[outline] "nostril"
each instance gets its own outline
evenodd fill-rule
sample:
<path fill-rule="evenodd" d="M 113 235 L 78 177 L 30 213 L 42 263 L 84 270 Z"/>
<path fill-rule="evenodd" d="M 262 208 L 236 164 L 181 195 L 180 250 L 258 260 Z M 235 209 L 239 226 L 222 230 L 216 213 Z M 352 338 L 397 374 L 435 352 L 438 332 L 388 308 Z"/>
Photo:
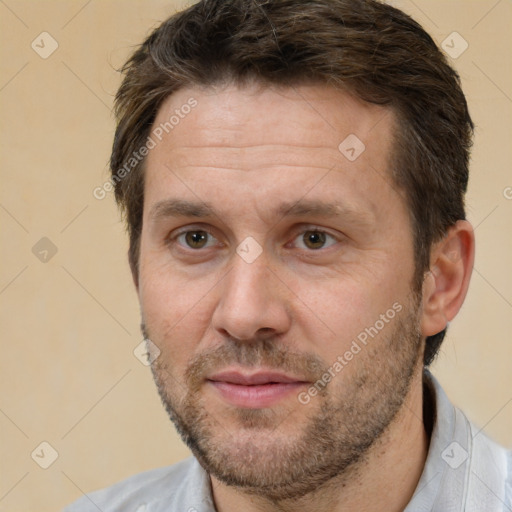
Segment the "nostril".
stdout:
<path fill-rule="evenodd" d="M 268 327 L 264 327 L 257 330 L 255 337 L 256 339 L 265 340 L 276 337 L 276 333 L 275 329 Z"/>

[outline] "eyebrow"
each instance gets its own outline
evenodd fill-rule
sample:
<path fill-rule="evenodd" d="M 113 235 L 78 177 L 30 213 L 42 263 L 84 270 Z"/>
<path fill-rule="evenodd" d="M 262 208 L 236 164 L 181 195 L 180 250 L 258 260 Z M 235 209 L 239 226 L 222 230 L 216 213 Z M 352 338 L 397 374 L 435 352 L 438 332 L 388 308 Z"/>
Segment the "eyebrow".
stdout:
<path fill-rule="evenodd" d="M 366 210 L 362 210 L 351 205 L 339 202 L 325 202 L 317 200 L 302 199 L 294 203 L 286 202 L 281 203 L 272 213 L 280 218 L 291 217 L 303 217 L 310 216 L 328 218 L 345 218 L 360 224 L 370 224 L 374 222 L 375 218 L 372 212 Z M 171 198 L 157 202 L 151 209 L 149 216 L 150 220 L 156 222 L 171 217 L 206 218 L 216 217 L 220 218 L 221 214 L 216 212 L 214 207 L 210 203 Z"/>
<path fill-rule="evenodd" d="M 190 200 L 174 199 L 167 199 L 158 202 L 153 206 L 149 214 L 149 218 L 154 221 L 156 221 L 170 217 L 201 217 L 206 218 L 215 216 L 214 209 L 209 203 L 189 201 Z"/>

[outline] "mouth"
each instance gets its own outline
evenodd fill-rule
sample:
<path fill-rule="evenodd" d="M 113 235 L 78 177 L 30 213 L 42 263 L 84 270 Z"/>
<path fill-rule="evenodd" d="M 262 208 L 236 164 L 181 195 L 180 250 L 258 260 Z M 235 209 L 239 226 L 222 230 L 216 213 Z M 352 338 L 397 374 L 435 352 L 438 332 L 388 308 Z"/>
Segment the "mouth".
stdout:
<path fill-rule="evenodd" d="M 225 371 L 213 375 L 207 378 L 206 382 L 215 389 L 222 398 L 229 403 L 237 407 L 258 409 L 269 407 L 288 397 L 294 392 L 298 392 L 299 389 L 310 383 L 303 379 L 277 372 L 269 371 L 261 371 L 250 374 L 240 371 Z"/>

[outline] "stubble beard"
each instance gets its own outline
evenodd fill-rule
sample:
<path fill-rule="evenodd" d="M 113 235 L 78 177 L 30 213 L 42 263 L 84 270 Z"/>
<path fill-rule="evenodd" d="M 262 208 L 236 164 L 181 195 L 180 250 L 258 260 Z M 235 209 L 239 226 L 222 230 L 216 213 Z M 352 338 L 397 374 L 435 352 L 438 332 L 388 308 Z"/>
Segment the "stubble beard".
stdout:
<path fill-rule="evenodd" d="M 335 477 L 351 477 L 364 462 L 369 451 L 391 424 L 404 403 L 421 354 L 421 336 L 419 330 L 419 305 L 417 299 L 414 304 L 403 310 L 377 339 L 371 340 L 353 359 L 349 382 L 342 370 L 323 391 L 305 406 L 290 398 L 292 406 L 257 410 L 232 407 L 217 413 L 209 410 L 202 394 L 205 374 L 212 369 L 219 370 L 231 363 L 247 367 L 265 366 L 307 377 L 312 382 L 318 381 L 330 366 L 313 354 L 293 353 L 271 340 L 257 340 L 251 343 L 228 340 L 220 347 L 199 355 L 189 364 L 185 376 L 186 394 L 176 382 L 179 378 L 162 356 L 152 366 L 153 375 L 162 401 L 179 434 L 206 471 L 228 486 L 233 486 L 245 493 L 261 496 L 273 502 L 299 499 L 326 485 Z M 145 337 L 151 334 L 143 327 Z"/>

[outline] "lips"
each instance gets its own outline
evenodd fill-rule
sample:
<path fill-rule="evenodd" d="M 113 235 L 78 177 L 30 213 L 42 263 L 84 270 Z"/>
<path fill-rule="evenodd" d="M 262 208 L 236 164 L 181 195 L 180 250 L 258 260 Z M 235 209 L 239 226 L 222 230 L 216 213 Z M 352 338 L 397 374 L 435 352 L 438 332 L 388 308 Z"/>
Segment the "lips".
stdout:
<path fill-rule="evenodd" d="M 296 377 L 273 371 L 262 371 L 250 374 L 239 371 L 225 371 L 210 376 L 207 381 L 220 395 L 227 402 L 238 407 L 249 408 L 262 408 L 269 407 L 284 399 L 294 392 L 308 383 L 304 380 Z"/>
<path fill-rule="evenodd" d="M 245 374 L 235 371 L 228 371 L 215 374 L 208 379 L 214 381 L 249 386 L 277 383 L 305 382 L 303 380 L 285 375 L 277 372 L 260 372 L 252 374 Z"/>

